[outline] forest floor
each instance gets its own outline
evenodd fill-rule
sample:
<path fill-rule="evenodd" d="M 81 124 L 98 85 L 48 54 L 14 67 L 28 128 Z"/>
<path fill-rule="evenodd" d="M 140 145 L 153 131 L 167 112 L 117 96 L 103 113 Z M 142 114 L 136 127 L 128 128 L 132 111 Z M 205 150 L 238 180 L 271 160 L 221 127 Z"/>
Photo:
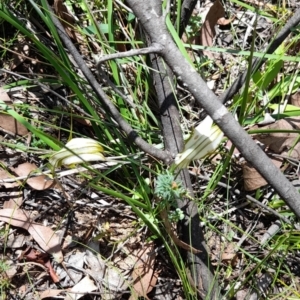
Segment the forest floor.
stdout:
<path fill-rule="evenodd" d="M 39 47 L 12 21 L 15 15 L 21 24 L 25 20 L 38 40 L 63 60 L 73 61 L 71 55 L 57 44 L 50 33 L 47 21 L 38 12 L 38 6 L 28 4 L 14 8 L 7 3 L 0 7 L 1 98 L 0 126 L 0 299 L 165 299 L 187 299 L 185 283 L 193 289 L 193 280 L 183 281 L 179 271 L 184 253 L 173 244 L 171 229 L 156 229 L 164 224 L 156 220 L 155 197 L 156 174 L 163 169 L 156 159 L 137 150 L 126 140 L 116 124 L 101 107 L 84 108 L 85 99 L 94 97 L 79 67 L 65 70 L 70 79 L 61 80 L 60 65 L 53 65 L 46 49 Z M 239 151 L 233 148 L 231 142 L 224 139 L 218 151 L 204 160 L 195 162 L 188 167 L 201 220 L 210 260 L 224 299 L 300 299 L 300 226 L 293 213 L 256 170 L 243 160 Z M 275 34 L 300 5 L 297 1 L 264 4 L 246 0 L 199 6 L 195 9 L 183 40 L 189 46 L 188 53 L 210 88 L 218 96 L 247 68 L 250 56 L 259 57 Z M 298 31 L 295 27 L 295 35 L 282 44 L 260 72 L 254 74 L 247 92 L 247 108 L 242 124 L 251 134 L 296 188 L 300 188 L 299 153 L 297 143 L 300 130 L 299 53 Z M 163 145 L 151 77 L 145 71 L 145 60 L 137 58 L 135 62 L 122 61 L 122 72 L 110 65 L 105 78 L 99 72 L 96 55 L 101 49 L 96 39 L 88 38 L 83 34 L 96 35 L 95 29 L 85 16 L 94 11 L 101 21 L 100 28 L 109 39 L 112 19 L 106 16 L 107 12 L 112 11 L 117 29 L 113 31 L 117 52 L 128 50 L 129 41 L 122 43 L 122 39 L 129 31 L 132 14 L 117 1 L 109 7 L 111 1 L 96 2 L 87 10 L 88 1 L 66 1 L 73 14 L 65 29 L 87 64 L 111 99 L 117 99 L 116 88 L 135 102 L 128 108 L 115 101 L 123 116 L 152 144 Z M 99 139 L 104 136 L 101 144 L 105 149 L 104 154 L 118 159 L 80 167 L 76 165 L 70 167 L 49 165 L 49 158 L 74 137 Z M 206 115 L 179 81 L 174 88 L 178 97 L 184 133 L 189 133 Z M 238 95 L 226 103 L 226 107 L 234 113 L 239 114 L 244 95 Z M 66 22 L 66 13 L 61 1 L 54 1 L 54 10 Z M 279 105 L 286 105 L 285 117 L 270 121 Z M 170 243 L 173 258 L 157 233 L 161 232 Z M 121 89 L 123 79 L 127 84 L 139 86 L 134 90 Z M 85 141 L 81 140 L 74 152 L 85 147 Z M 75 79 L 80 92 L 71 84 Z M 152 228 L 143 219 L 148 218 Z M 177 259 L 179 267 L 173 267 Z"/>

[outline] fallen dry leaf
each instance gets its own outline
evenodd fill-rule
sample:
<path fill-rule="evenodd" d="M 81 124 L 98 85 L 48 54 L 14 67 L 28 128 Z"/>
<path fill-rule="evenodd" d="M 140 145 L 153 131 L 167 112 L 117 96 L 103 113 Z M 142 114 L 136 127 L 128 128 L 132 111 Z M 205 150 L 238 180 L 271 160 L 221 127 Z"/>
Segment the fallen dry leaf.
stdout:
<path fill-rule="evenodd" d="M 86 250 L 85 262 L 88 268 L 87 269 L 93 277 L 94 278 L 100 282 L 103 280 L 106 267 L 105 261 L 101 258 L 100 254 L 97 254 L 89 250 Z"/>
<path fill-rule="evenodd" d="M 226 19 L 223 17 L 221 18 L 217 21 L 218 26 L 219 25 L 225 26 L 229 24 L 234 20 L 232 19 Z"/>
<path fill-rule="evenodd" d="M 105 292 L 105 298 L 103 295 L 103 299 L 114 299 L 116 296 L 116 292 L 124 291 L 128 288 L 129 284 L 122 273 L 119 269 L 108 264 L 102 259 L 100 255 L 94 252 L 87 250 L 85 260 L 88 267 L 87 272 L 98 282 L 102 282 L 102 287 Z"/>
<path fill-rule="evenodd" d="M 10 199 L 10 200 L 4 202 L 3 204 L 3 208 L 18 209 L 20 207 L 23 202 L 22 191 L 17 191 L 13 193 L 15 194 L 13 196 L 12 193 L 14 192 L 10 193 L 11 198 L 12 197 L 14 197 L 14 199 Z"/>
<path fill-rule="evenodd" d="M 6 91 L 0 87 L 0 100 L 6 103 L 7 105 L 12 104 L 12 102 L 10 97 Z"/>
<path fill-rule="evenodd" d="M 63 290 L 53 289 L 48 289 L 50 290 L 46 290 L 39 293 L 39 298 L 41 299 L 55 297 L 59 295 L 60 293 L 64 292 Z"/>
<path fill-rule="evenodd" d="M 84 126 L 91 127 L 92 127 L 92 122 L 90 120 L 82 118 L 77 117 L 73 117 L 75 121 L 79 123 Z"/>
<path fill-rule="evenodd" d="M 25 260 L 27 261 L 36 262 L 46 267 L 50 276 L 52 279 L 54 283 L 58 283 L 60 280 L 60 279 L 54 270 L 52 266 L 49 258 L 49 254 L 45 253 L 42 253 L 36 249 L 32 248 L 33 247 L 28 247 L 27 249 L 23 251 L 18 259 L 21 261 Z"/>
<path fill-rule="evenodd" d="M 20 207 L 23 201 L 23 195 L 22 191 L 18 188 L 19 184 L 18 182 L 1 182 L 1 180 L 3 180 L 9 178 L 13 178 L 14 176 L 4 169 L 0 168 L 0 187 L 1 185 L 6 188 L 5 193 L 6 191 L 6 195 L 5 197 L 4 195 L 2 200 L 8 200 L 3 202 L 3 208 L 13 208 L 15 209 Z"/>
<path fill-rule="evenodd" d="M 33 177 L 26 180 L 26 183 L 34 189 L 37 190 L 45 190 L 54 187 L 55 181 L 51 179 L 44 175 L 40 175 L 40 176 Z M 28 176 L 34 171 L 38 169 L 36 165 L 28 162 L 24 162 L 26 163 L 21 164 L 16 168 L 12 168 L 12 169 L 17 175 L 22 177 L 24 176 Z"/>
<path fill-rule="evenodd" d="M 2 274 L 3 275 L 7 278 L 11 279 L 17 274 L 18 270 L 18 266 L 16 265 L 14 260 L 9 259 L 5 257 L 5 264 L 6 264 L 8 268 L 7 270 L 3 272 L 3 269 L 2 272 L 4 273 L 0 274 L 0 279 Z"/>
<path fill-rule="evenodd" d="M 247 299 L 247 295 L 248 297 L 250 293 L 250 288 L 252 287 L 250 287 L 246 289 L 239 289 L 235 295 L 235 299 L 238 300 L 242 300 Z M 255 299 L 254 297 L 253 299 Z"/>
<path fill-rule="evenodd" d="M 31 242 L 31 238 L 29 235 L 25 235 L 22 233 L 14 233 L 12 228 L 10 228 L 8 238 L 6 242 L 6 247 L 8 248 L 15 249 L 19 249 L 25 246 L 26 244 Z M 8 224 L 7 226 L 9 226 Z"/>
<path fill-rule="evenodd" d="M 128 287 L 129 283 L 128 282 L 120 271 L 120 270 L 111 266 L 107 266 L 106 272 L 105 273 L 105 277 L 103 281 L 104 285 L 107 290 L 107 298 L 110 298 L 110 294 L 113 297 L 115 294 L 115 292 L 125 291 Z"/>
<path fill-rule="evenodd" d="M 35 261 L 39 263 L 43 263 L 42 261 L 45 255 L 49 255 L 48 254 L 42 253 L 36 249 L 33 248 L 29 246 L 23 251 L 22 252 L 18 258 L 19 260 L 20 261 L 25 260 L 23 259 L 30 261 Z"/>
<path fill-rule="evenodd" d="M 235 266 L 237 264 L 238 258 L 237 252 L 235 248 L 236 245 L 233 243 L 229 243 L 226 247 L 226 248 L 223 253 L 222 251 L 222 255 L 221 257 L 223 262 L 229 265 Z"/>
<path fill-rule="evenodd" d="M 49 259 L 43 264 L 47 267 L 49 274 L 52 279 L 54 283 L 58 283 L 60 280 L 60 279 L 54 270 Z"/>
<path fill-rule="evenodd" d="M 66 300 L 75 300 L 79 299 L 90 292 L 91 292 L 97 289 L 97 288 L 94 283 L 90 278 L 89 276 L 85 276 L 80 282 L 73 286 L 67 294 L 67 296 L 63 299 Z"/>
<path fill-rule="evenodd" d="M 6 113 L 0 113 L 0 126 L 5 130 L 9 132 L 14 135 L 18 135 L 23 136 L 28 134 L 28 131 L 26 127 L 11 116 Z M 8 106 L 12 104 L 12 102 L 9 96 L 6 92 L 6 91 L 1 88 L 0 89 L 0 102 L 4 102 Z"/>
<path fill-rule="evenodd" d="M 59 236 L 55 234 L 55 232 L 50 228 L 37 224 L 33 223 L 23 210 L 19 209 L 0 209 L 0 220 L 5 222 L 13 226 L 19 227 L 24 229 L 28 231 L 36 242 L 37 242 L 42 249 L 53 256 L 56 262 L 61 263 L 63 259 L 63 255 L 61 251 L 60 242 Z"/>
<path fill-rule="evenodd" d="M 280 132 L 271 133 L 257 134 L 253 135 L 253 137 L 262 143 L 266 145 L 269 149 L 277 154 L 287 155 L 293 158 L 300 159 L 300 145 L 298 142 L 292 150 L 292 148 L 300 135 L 297 133 Z M 279 120 L 274 123 L 264 126 L 255 126 L 250 129 L 262 129 L 285 130 L 300 130 L 300 117 L 290 117 L 283 119 Z"/>
<path fill-rule="evenodd" d="M 257 189 L 269 183 L 262 177 L 258 171 L 247 162 L 245 162 L 242 166 L 244 182 L 244 187 L 246 191 L 252 191 Z M 281 166 L 283 159 L 279 158 L 274 158 L 270 160 L 274 163 L 275 166 L 279 168 Z"/>
<path fill-rule="evenodd" d="M 26 127 L 20 123 L 10 115 L 0 113 L 0 126 L 5 130 L 13 135 L 17 135 L 24 136 L 28 134 L 28 131 Z"/>
<path fill-rule="evenodd" d="M 251 0 L 245 0 L 246 3 L 248 3 L 258 6 L 260 9 L 268 11 L 270 10 L 273 11 L 275 10 L 276 12 L 276 7 L 273 5 L 269 3 L 265 3 L 265 1 Z"/>
<path fill-rule="evenodd" d="M 157 282 L 158 276 L 154 271 L 155 258 L 155 254 L 149 255 L 149 253 L 153 253 L 154 248 L 153 243 L 150 243 L 145 245 L 140 249 L 136 255 L 137 261 L 134 267 L 132 274 L 133 284 L 132 289 L 132 293 L 129 300 L 136 300 L 140 297 L 148 298 L 147 295 L 153 289 Z"/>
<path fill-rule="evenodd" d="M 195 41 L 196 44 L 198 44 L 205 46 L 211 46 L 213 45 L 213 41 L 216 35 L 216 32 L 215 27 L 217 24 L 222 25 L 226 25 L 230 23 L 233 19 L 225 19 L 225 12 L 224 8 L 222 4 L 219 0 L 216 0 L 213 4 L 210 9 L 200 30 L 200 38 L 199 43 L 196 43 L 199 41 Z M 203 53 L 210 58 L 214 58 L 212 53 L 209 51 L 205 51 L 204 49 Z"/>
<path fill-rule="evenodd" d="M 61 263 L 63 259 L 63 255 L 61 251 L 60 242 L 60 238 L 54 232 L 51 228 L 47 227 L 37 224 L 31 224 L 31 225 L 28 229 L 28 231 L 35 240 L 43 250 L 50 254 L 52 254 L 56 262 Z"/>
<path fill-rule="evenodd" d="M 300 107 L 300 93 L 298 90 L 297 92 L 292 95 L 291 94 L 290 101 L 292 105 Z"/>
<path fill-rule="evenodd" d="M 82 272 L 77 272 L 85 267 L 84 266 L 85 251 L 79 251 L 72 251 L 72 254 L 67 256 L 64 261 L 64 263 L 72 267 L 69 267 L 67 271 L 66 272 L 67 267 L 62 266 L 58 266 L 57 268 L 57 272 L 61 280 L 63 280 L 63 286 L 72 285 L 79 283 L 81 279 L 82 280 L 83 276 Z M 94 277 L 92 278 L 96 280 Z M 90 273 L 86 273 L 89 274 L 90 276 Z"/>
<path fill-rule="evenodd" d="M 64 4 L 62 0 L 55 0 L 54 3 L 54 10 L 62 24 L 69 37 L 73 39 L 77 42 L 79 42 L 78 40 L 78 36 L 75 31 L 74 28 L 75 23 L 76 21 L 74 17 L 70 14 L 67 8 Z"/>

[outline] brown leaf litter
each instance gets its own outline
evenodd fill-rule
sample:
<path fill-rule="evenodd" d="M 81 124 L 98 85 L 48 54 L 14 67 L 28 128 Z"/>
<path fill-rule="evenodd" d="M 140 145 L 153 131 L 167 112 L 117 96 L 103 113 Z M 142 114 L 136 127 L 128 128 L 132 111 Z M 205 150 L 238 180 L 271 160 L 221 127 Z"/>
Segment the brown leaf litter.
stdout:
<path fill-rule="evenodd" d="M 53 230 L 48 227 L 38 224 L 34 223 L 27 215 L 25 211 L 20 209 L 0 209 L 0 220 L 6 222 L 7 224 L 27 230 L 43 250 L 47 252 L 52 255 L 56 261 L 60 263 L 63 259 L 63 255 L 61 251 L 60 243 L 60 239 Z"/>

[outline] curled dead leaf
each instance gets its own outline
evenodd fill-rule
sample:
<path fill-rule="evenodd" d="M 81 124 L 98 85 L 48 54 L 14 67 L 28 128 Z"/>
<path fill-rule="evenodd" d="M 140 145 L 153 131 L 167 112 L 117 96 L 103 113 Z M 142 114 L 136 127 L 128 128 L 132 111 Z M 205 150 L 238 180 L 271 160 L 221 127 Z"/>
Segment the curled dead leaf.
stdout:
<path fill-rule="evenodd" d="M 33 247 L 28 247 L 27 249 L 23 251 L 18 259 L 21 261 L 25 260 L 27 261 L 36 262 L 47 268 L 48 272 L 54 283 L 58 283 L 60 280 L 60 279 L 54 270 L 52 266 L 49 258 L 49 254 L 45 253 L 42 253 L 36 249 L 32 248 Z"/>

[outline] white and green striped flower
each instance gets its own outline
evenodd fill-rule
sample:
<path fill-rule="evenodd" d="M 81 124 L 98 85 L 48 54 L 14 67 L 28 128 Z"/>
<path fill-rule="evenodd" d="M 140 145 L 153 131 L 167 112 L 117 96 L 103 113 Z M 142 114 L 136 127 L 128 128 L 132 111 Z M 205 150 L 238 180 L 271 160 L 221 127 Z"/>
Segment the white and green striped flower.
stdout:
<path fill-rule="evenodd" d="M 178 154 L 175 158 L 174 164 L 176 168 L 181 169 L 187 167 L 192 160 L 203 158 L 209 154 L 213 153 L 219 145 L 223 137 L 223 133 L 217 125 L 213 125 L 213 120 L 208 116 L 196 127 L 191 136 L 187 141 L 184 148 L 184 151 Z"/>
<path fill-rule="evenodd" d="M 49 160 L 50 164 L 55 168 L 57 167 L 64 166 L 70 167 L 70 166 L 86 162 L 97 161 L 106 161 L 106 159 L 102 153 L 104 152 L 103 147 L 96 141 L 92 139 L 88 138 L 74 138 L 67 143 L 62 149 L 52 155 Z"/>

